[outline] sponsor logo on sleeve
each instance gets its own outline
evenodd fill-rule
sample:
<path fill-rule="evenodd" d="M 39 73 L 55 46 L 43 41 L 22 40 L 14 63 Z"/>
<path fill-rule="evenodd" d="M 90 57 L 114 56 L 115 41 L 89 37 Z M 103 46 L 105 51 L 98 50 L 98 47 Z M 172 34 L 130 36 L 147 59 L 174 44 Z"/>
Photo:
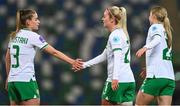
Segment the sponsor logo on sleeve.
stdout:
<path fill-rule="evenodd" d="M 40 35 L 39 39 L 42 43 L 46 42 L 44 38 L 41 36 Z"/>

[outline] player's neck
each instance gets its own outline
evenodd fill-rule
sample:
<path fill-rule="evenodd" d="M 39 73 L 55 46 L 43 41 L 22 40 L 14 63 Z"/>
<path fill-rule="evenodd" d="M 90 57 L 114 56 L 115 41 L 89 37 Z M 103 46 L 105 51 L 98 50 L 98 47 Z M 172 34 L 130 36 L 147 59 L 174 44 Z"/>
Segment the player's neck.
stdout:
<path fill-rule="evenodd" d="M 28 30 L 33 31 L 31 29 L 26 27 L 27 28 L 21 28 L 24 30 Z"/>
<path fill-rule="evenodd" d="M 111 32 L 112 32 L 117 29 L 119 29 L 119 26 L 115 25 L 114 27 L 113 25 Z"/>

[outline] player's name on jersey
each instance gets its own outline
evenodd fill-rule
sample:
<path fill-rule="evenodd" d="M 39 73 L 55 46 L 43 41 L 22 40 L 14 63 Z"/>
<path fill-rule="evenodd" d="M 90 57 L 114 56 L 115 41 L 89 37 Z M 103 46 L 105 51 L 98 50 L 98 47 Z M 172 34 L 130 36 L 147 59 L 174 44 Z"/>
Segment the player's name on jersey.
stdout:
<path fill-rule="evenodd" d="M 27 44 L 28 40 L 28 38 L 22 37 L 16 37 L 11 41 L 14 43 L 18 43 Z"/>

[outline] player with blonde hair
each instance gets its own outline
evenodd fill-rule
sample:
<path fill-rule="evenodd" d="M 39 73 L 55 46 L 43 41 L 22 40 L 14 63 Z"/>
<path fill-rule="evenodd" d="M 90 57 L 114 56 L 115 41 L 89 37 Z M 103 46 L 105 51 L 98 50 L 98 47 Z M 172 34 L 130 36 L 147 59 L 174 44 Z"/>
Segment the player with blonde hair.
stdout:
<path fill-rule="evenodd" d="M 102 94 L 102 99 L 101 104 L 104 105 L 115 105 L 119 104 L 124 105 L 132 105 L 134 99 L 135 91 L 135 82 L 134 77 L 132 71 L 130 67 L 130 44 L 129 35 L 127 29 L 127 18 L 126 9 L 123 7 L 111 6 L 113 7 L 108 8 L 104 11 L 104 15 L 102 19 L 105 27 L 111 32 L 105 49 L 104 49 L 103 53 L 96 57 L 86 62 L 84 62 L 83 67 L 85 68 L 102 62 L 106 60 L 107 60 L 107 69 L 108 77 L 105 83 L 104 88 Z"/>
<path fill-rule="evenodd" d="M 8 93 L 10 101 L 10 105 L 39 105 L 40 103 L 40 98 L 39 91 L 35 76 L 34 62 L 34 58 L 36 53 L 36 47 L 40 48 L 41 50 L 46 52 L 57 58 L 66 62 L 72 65 L 72 67 L 76 70 L 81 69 L 82 65 L 81 61 L 72 59 L 61 52 L 52 47 L 51 45 L 47 43 L 43 37 L 35 32 L 34 31 L 38 30 L 38 29 L 40 22 L 38 18 L 38 16 L 35 10 L 28 9 L 26 10 L 21 10 L 17 11 L 16 22 L 16 31 L 12 33 L 11 34 L 9 43 L 8 48 L 6 54 L 6 71 L 7 75 L 6 86 L 8 90 Z"/>
<path fill-rule="evenodd" d="M 139 57 L 141 57 L 146 51 L 146 78 L 143 83 L 137 95 L 136 101 L 136 105 L 145 105 L 149 104 L 152 100 L 156 98 L 158 102 L 159 105 L 171 105 L 172 100 L 172 96 L 175 88 L 174 73 L 172 62 L 172 35 L 170 22 L 168 16 L 167 10 L 165 8 L 158 6 L 151 8 L 149 19 L 151 25 L 149 29 L 148 34 L 146 41 L 146 45 L 142 48 L 138 50 L 136 54 L 138 58 Z"/>

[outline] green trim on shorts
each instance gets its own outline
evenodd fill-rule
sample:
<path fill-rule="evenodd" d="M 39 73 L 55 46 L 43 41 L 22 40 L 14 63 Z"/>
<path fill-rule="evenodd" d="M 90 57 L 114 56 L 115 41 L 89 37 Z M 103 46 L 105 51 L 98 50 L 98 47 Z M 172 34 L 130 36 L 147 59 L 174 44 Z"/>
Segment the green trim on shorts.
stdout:
<path fill-rule="evenodd" d="M 32 81 L 32 80 L 29 82 L 8 82 L 8 91 L 9 99 L 12 101 L 20 102 L 23 101 L 36 98 L 40 98 L 38 86 L 36 81 Z"/>
<path fill-rule="evenodd" d="M 113 91 L 111 86 L 111 82 L 107 82 L 107 80 L 104 86 L 102 95 L 102 99 L 105 99 L 112 102 L 122 103 L 125 102 L 130 102 L 134 100 L 135 96 L 135 82 L 123 83 L 119 83 L 119 85 L 118 90 L 114 91 Z"/>
<path fill-rule="evenodd" d="M 167 95 L 172 96 L 174 92 L 175 88 L 175 81 L 170 79 L 164 78 L 147 78 L 147 80 L 146 78 L 141 86 L 140 90 L 145 93 L 155 96 L 162 96 Z"/>

